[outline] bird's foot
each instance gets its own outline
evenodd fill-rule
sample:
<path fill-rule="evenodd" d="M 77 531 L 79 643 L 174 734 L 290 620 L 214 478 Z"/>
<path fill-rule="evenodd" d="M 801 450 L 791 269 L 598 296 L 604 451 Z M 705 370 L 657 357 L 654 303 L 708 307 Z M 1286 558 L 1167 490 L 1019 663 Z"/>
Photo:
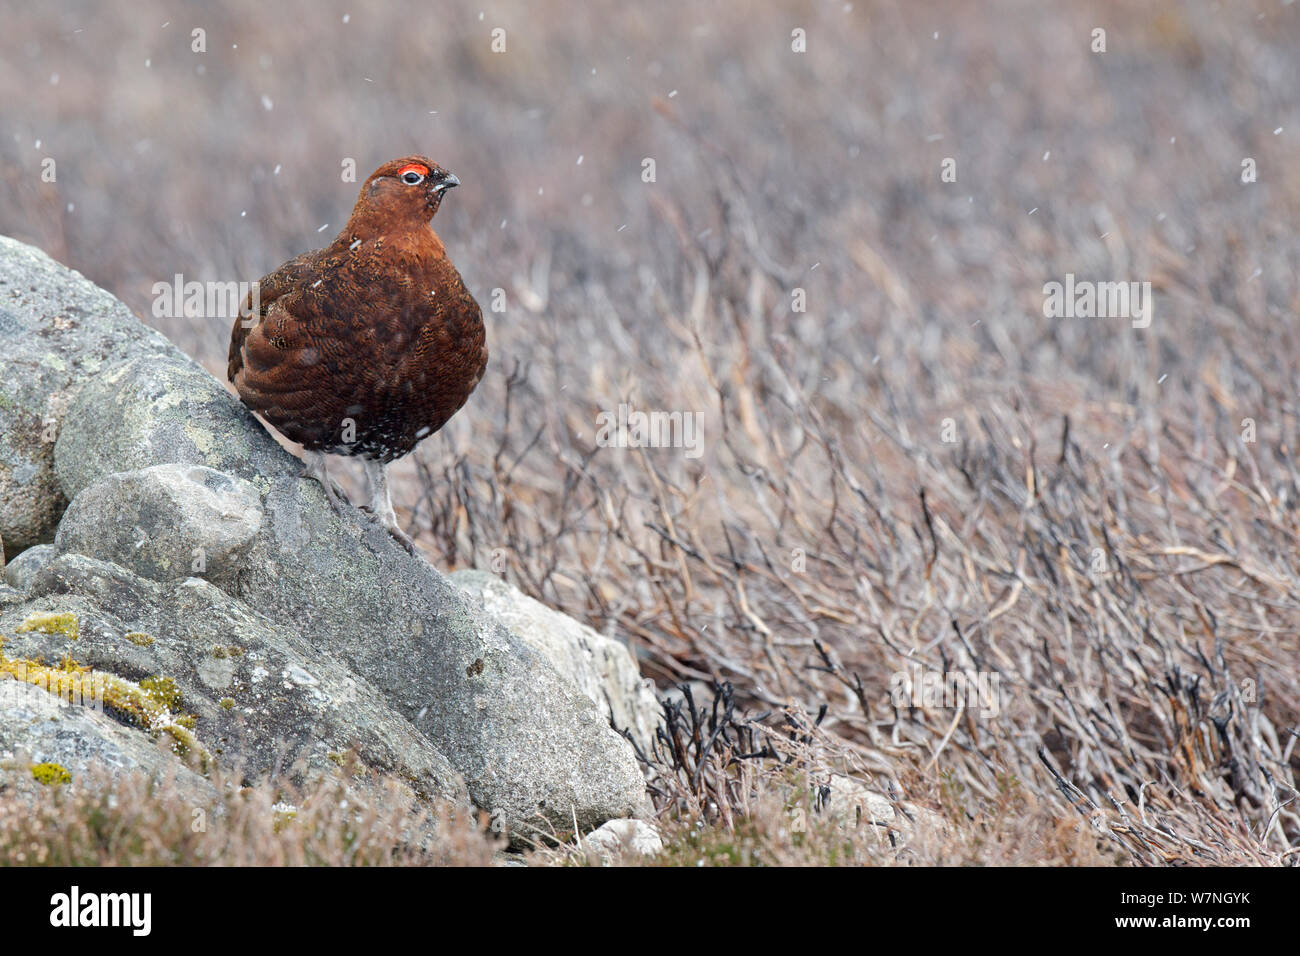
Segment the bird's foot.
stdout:
<path fill-rule="evenodd" d="M 327 498 L 338 515 L 343 516 L 348 502 L 347 494 L 343 490 L 328 474 L 324 454 L 316 452 L 306 452 L 303 462 L 303 472 L 304 476 L 313 478 L 320 484 Z"/>
<path fill-rule="evenodd" d="M 390 521 L 386 520 L 382 517 L 377 517 L 378 522 L 383 525 L 397 542 L 413 557 L 417 556 L 417 552 L 413 541 L 400 527 L 396 522 L 395 517 Z"/>
<path fill-rule="evenodd" d="M 394 539 L 405 548 L 407 552 L 413 556 L 417 554 L 413 541 L 401 528 L 398 524 L 391 501 L 387 484 L 385 467 L 382 463 L 369 459 L 363 459 L 367 482 L 371 492 L 371 499 L 369 505 L 363 508 L 377 522 L 387 529 Z"/>

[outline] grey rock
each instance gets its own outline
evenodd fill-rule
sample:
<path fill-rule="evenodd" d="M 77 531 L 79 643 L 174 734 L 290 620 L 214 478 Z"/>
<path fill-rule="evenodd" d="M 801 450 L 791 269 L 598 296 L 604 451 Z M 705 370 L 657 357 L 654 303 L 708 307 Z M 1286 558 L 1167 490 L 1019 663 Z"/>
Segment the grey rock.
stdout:
<path fill-rule="evenodd" d="M 300 477 L 300 464 L 280 448 L 251 416 L 202 370 L 175 363 L 160 370 L 129 362 L 113 367 L 81 389 L 56 448 L 56 466 L 66 492 L 75 495 L 118 472 L 145 469 L 165 458 L 200 464 L 246 480 L 264 494 L 261 527 L 240 567 L 222 569 L 214 580 L 267 618 L 310 634 L 315 647 L 345 662 L 359 678 L 373 685 L 444 754 L 464 777 L 475 802 L 516 832 L 540 824 L 548 827 L 597 826 L 605 820 L 645 810 L 644 786 L 631 747 L 608 727 L 608 717 L 543 659 L 465 597 L 425 561 L 407 556 L 383 529 L 354 510 L 341 518 L 330 506 L 316 481 Z M 77 534 L 79 544 L 105 560 L 134 567 L 131 535 L 110 535 L 97 543 L 89 526 Z"/>
<path fill-rule="evenodd" d="M 599 828 L 583 837 L 582 843 L 585 848 L 599 856 L 616 858 L 626 855 L 644 856 L 657 854 L 663 850 L 662 839 L 656 829 L 646 821 L 635 819 L 609 820 Z"/>
<path fill-rule="evenodd" d="M 316 646 L 338 656 L 375 687 L 434 742 L 464 776 L 473 800 L 519 834 L 538 826 L 547 829 L 593 828 L 608 819 L 634 815 L 646 809 L 644 784 L 631 746 L 609 727 L 607 715 L 544 659 L 422 560 L 410 558 L 381 527 L 365 519 L 337 518 L 317 483 L 308 479 L 278 478 L 264 500 L 264 522 L 239 579 L 239 596 L 275 621 L 298 622 Z"/>
<path fill-rule="evenodd" d="M 23 551 L 6 566 L 4 576 L 7 583 L 17 591 L 26 591 L 33 576 L 55 556 L 54 545 L 42 544 L 30 547 Z"/>
<path fill-rule="evenodd" d="M 57 532 L 56 547 L 60 553 L 75 553 L 112 560 L 149 579 L 162 582 L 175 581 L 197 574 L 218 584 L 232 582 L 242 556 L 261 527 L 261 498 L 251 483 L 199 465 L 167 464 L 110 475 L 77 494 L 65 513 Z"/>
<path fill-rule="evenodd" d="M 50 542 L 66 501 L 54 472 L 54 440 L 63 426 L 73 391 L 85 380 L 113 362 L 134 355 L 146 360 L 181 354 L 160 335 L 140 323 L 124 305 L 74 271 L 65 268 L 39 250 L 0 235 L 0 342 L 4 342 L 4 374 L 0 378 L 0 536 L 10 556 L 39 542 Z"/>
<path fill-rule="evenodd" d="M 633 656 L 623 644 L 528 596 L 491 573 L 480 570 L 466 570 L 450 574 L 448 578 L 491 614 L 501 620 L 514 636 L 538 652 L 559 672 L 599 705 L 617 730 L 627 730 L 645 753 L 649 752 L 660 716 L 660 706 L 648 682 L 642 678 Z"/>
<path fill-rule="evenodd" d="M 469 802 L 462 780 L 442 755 L 371 686 L 314 646 L 295 629 L 269 622 L 210 583 L 193 577 L 166 585 L 147 580 L 119 566 L 80 555 L 60 554 L 36 575 L 24 603 L 0 608 L 0 632 L 7 636 L 2 652 L 7 659 L 57 661 L 65 656 L 98 672 L 136 682 L 151 677 L 170 678 L 179 694 L 178 709 L 197 717 L 194 733 L 200 746 L 220 765 L 250 781 L 281 777 L 299 786 L 337 769 L 353 751 L 364 773 L 381 772 L 406 781 L 418 794 Z M 58 630 L 31 629 L 30 621 L 40 614 L 73 614 L 78 622 L 76 641 Z"/>
<path fill-rule="evenodd" d="M 301 463 L 280 446 L 243 405 L 202 368 L 178 352 L 164 357 L 146 355 L 110 366 L 78 388 L 54 447 L 55 468 L 61 491 L 70 499 L 113 473 L 138 470 L 161 464 L 199 464 L 249 482 L 264 493 L 276 476 L 301 473 Z"/>
<path fill-rule="evenodd" d="M 0 607 L 21 602 L 24 596 L 22 591 L 17 590 L 6 583 L 0 583 Z"/>

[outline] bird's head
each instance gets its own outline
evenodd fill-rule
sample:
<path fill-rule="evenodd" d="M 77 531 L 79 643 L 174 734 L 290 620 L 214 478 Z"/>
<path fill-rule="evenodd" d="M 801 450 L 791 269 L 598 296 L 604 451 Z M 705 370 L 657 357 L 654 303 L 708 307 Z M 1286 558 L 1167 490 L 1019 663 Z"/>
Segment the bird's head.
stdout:
<path fill-rule="evenodd" d="M 409 156 L 390 161 L 377 169 L 364 183 L 353 216 L 360 214 L 373 215 L 389 224 L 403 221 L 422 225 L 428 223 L 437 211 L 445 193 L 461 183 L 456 176 L 423 156 Z"/>

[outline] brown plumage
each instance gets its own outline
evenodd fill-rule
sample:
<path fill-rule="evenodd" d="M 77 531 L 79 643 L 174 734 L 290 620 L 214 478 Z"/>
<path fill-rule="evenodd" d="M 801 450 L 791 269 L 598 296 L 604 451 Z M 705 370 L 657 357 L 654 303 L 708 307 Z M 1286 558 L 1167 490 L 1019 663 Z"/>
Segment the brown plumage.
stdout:
<path fill-rule="evenodd" d="M 227 374 L 244 403 L 307 451 L 307 470 L 320 480 L 335 507 L 343 506 L 325 468 L 324 453 L 361 456 L 371 488 L 370 510 L 409 550 L 412 543 L 396 524 L 384 477 L 386 464 L 409 453 L 419 441 L 438 430 L 463 405 L 485 372 L 487 353 L 481 312 L 430 225 L 445 192 L 460 181 L 425 157 L 411 156 L 384 164 L 366 180 L 348 223 L 328 247 L 295 257 L 259 281 L 256 299 L 250 296 L 232 331 Z"/>

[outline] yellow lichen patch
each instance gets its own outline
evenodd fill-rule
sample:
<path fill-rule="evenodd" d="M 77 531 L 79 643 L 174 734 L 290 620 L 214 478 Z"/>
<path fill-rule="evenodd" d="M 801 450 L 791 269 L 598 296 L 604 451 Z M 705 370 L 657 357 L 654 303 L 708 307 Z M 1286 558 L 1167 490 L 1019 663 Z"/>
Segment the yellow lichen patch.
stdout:
<path fill-rule="evenodd" d="M 184 429 L 187 436 L 201 452 L 207 455 L 211 455 L 216 447 L 216 439 L 212 432 L 187 422 Z"/>
<path fill-rule="evenodd" d="M 103 682 L 102 693 L 105 708 L 124 721 L 146 729 L 154 730 L 154 724 L 168 713 L 167 707 L 159 702 L 139 685 L 113 675 L 102 675 L 97 675 Z"/>
<path fill-rule="evenodd" d="M 31 770 L 33 778 L 42 784 L 47 786 L 72 782 L 71 774 L 60 764 L 48 762 L 32 765 Z"/>
<path fill-rule="evenodd" d="M 181 699 L 181 694 L 175 682 L 172 678 L 159 675 L 143 679 L 139 683 L 140 689 L 153 701 L 161 707 L 169 711 L 177 708 Z"/>
<path fill-rule="evenodd" d="M 0 674 L 6 674 L 19 681 L 33 685 L 62 700 L 72 703 L 82 703 L 87 698 L 96 699 L 97 686 L 93 677 L 84 676 L 91 672 L 91 668 L 75 663 L 66 655 L 58 666 L 48 666 L 39 661 L 27 659 L 10 660 L 0 653 Z"/>
<path fill-rule="evenodd" d="M 157 733 L 164 733 L 172 738 L 172 751 L 179 756 L 185 756 L 193 752 L 198 752 L 202 769 L 206 771 L 208 763 L 208 755 L 198 742 L 192 731 L 178 722 L 173 721 L 159 724 L 155 729 Z"/>
<path fill-rule="evenodd" d="M 244 652 L 243 648 L 237 645 L 233 645 L 223 646 L 220 645 L 212 647 L 211 656 L 216 659 L 222 659 L 233 658 L 241 656 Z"/>
<path fill-rule="evenodd" d="M 151 646 L 155 641 L 154 637 L 142 632 L 129 632 L 124 635 L 124 639 L 133 644 L 143 647 Z"/>
<path fill-rule="evenodd" d="M 278 833 L 286 826 L 294 820 L 298 813 L 298 808 L 294 806 L 280 802 L 272 807 L 274 832 Z"/>
<path fill-rule="evenodd" d="M 59 662 L 58 670 L 63 673 L 88 673 L 92 671 L 91 667 L 79 664 L 72 659 L 70 654 L 66 652 Z"/>
<path fill-rule="evenodd" d="M 180 703 L 181 695 L 173 678 L 158 676 L 147 678 L 138 684 L 114 675 L 95 671 L 90 667 L 76 663 L 66 656 L 57 668 L 29 659 L 9 659 L 0 652 L 0 671 L 71 702 L 98 702 L 106 712 L 124 722 L 141 728 L 155 737 L 164 732 L 173 739 L 172 750 L 179 755 L 196 752 L 205 771 L 210 757 L 191 730 L 198 718 L 193 713 L 174 716 L 172 712 Z"/>
<path fill-rule="evenodd" d="M 233 709 L 236 703 L 234 699 L 229 697 L 223 697 L 218 702 L 220 707 L 226 710 Z"/>
<path fill-rule="evenodd" d="M 35 613 L 30 615 L 19 625 L 15 629 L 15 633 L 38 632 L 56 634 L 61 634 L 74 641 L 79 639 L 79 622 L 77 616 L 71 613 Z"/>

